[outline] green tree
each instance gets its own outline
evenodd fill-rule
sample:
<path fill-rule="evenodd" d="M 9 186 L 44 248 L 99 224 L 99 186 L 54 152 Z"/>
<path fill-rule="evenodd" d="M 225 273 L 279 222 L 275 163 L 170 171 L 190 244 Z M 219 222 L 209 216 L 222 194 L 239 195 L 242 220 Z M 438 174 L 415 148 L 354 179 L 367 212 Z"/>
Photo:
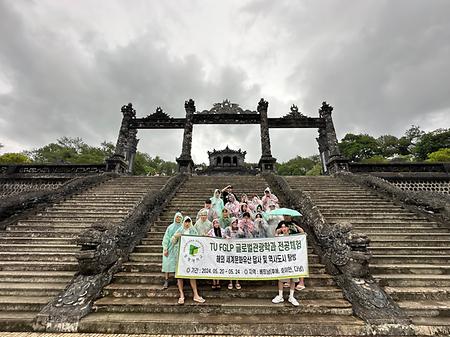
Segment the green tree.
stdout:
<path fill-rule="evenodd" d="M 387 159 L 380 155 L 376 155 L 369 158 L 361 160 L 361 163 L 375 164 L 380 163 L 385 163 L 390 162 Z"/>
<path fill-rule="evenodd" d="M 421 130 L 419 126 L 416 126 L 412 125 L 405 133 L 405 135 L 400 138 L 398 142 L 398 153 L 401 155 L 408 155 L 412 154 L 417 143 L 424 134 L 424 131 Z"/>
<path fill-rule="evenodd" d="M 379 144 L 375 138 L 366 134 L 361 134 L 357 135 L 349 133 L 344 137 L 339 144 L 339 147 L 342 154 L 349 159 L 356 162 L 381 154 L 381 150 Z"/>
<path fill-rule="evenodd" d="M 322 174 L 322 167 L 321 163 L 317 163 L 308 171 L 307 171 L 305 175 L 308 176 L 318 176 Z"/>
<path fill-rule="evenodd" d="M 305 158 L 298 156 L 288 161 L 277 165 L 276 164 L 276 169 L 279 175 L 305 175 L 308 171 L 312 169 L 316 163 L 313 159 L 309 158 Z"/>
<path fill-rule="evenodd" d="M 450 129 L 439 129 L 423 134 L 415 145 L 414 152 L 415 157 L 419 160 L 423 160 L 427 159 L 428 154 L 430 154 L 441 149 L 446 148 L 450 148 Z"/>
<path fill-rule="evenodd" d="M 22 153 L 6 153 L 2 155 L 0 155 L 0 164 L 27 164 L 32 162 L 30 158 L 26 155 Z"/>
<path fill-rule="evenodd" d="M 378 144 L 380 150 L 380 154 L 384 157 L 386 158 L 391 157 L 399 153 L 399 140 L 397 137 L 390 135 L 385 135 L 378 137 L 376 140 Z"/>
<path fill-rule="evenodd" d="M 443 148 L 436 151 L 429 154 L 428 155 L 428 159 L 425 161 L 430 162 L 450 162 L 450 148 Z"/>

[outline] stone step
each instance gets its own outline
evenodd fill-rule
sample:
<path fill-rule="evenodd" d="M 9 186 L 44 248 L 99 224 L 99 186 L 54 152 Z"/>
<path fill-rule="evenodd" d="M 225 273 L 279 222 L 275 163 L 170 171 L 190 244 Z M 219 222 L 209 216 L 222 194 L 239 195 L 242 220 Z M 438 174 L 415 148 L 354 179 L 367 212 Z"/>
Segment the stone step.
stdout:
<path fill-rule="evenodd" d="M 47 232 L 57 234 L 64 234 L 73 233 L 75 236 L 85 229 L 91 227 L 86 225 L 74 227 L 61 225 L 62 226 L 56 225 L 47 226 L 43 225 L 23 225 L 19 226 L 8 226 L 6 229 L 7 232 L 15 233 L 30 232 L 31 234 L 41 232 Z"/>
<path fill-rule="evenodd" d="M 122 213 L 127 213 L 133 209 L 133 206 L 125 205 L 94 206 L 80 205 L 63 205 L 59 206 L 53 206 L 46 211 L 50 213 L 54 212 L 63 213 L 73 213 L 77 212 L 86 213 L 96 213 L 100 212 L 111 213 L 115 212 Z"/>
<path fill-rule="evenodd" d="M 410 264 L 414 263 L 423 264 L 436 264 L 440 265 L 445 264 L 450 264 L 450 255 L 441 255 L 437 256 L 423 255 L 376 255 L 374 254 L 371 259 L 371 263 L 376 264 Z"/>
<path fill-rule="evenodd" d="M 33 311 L 0 311 L 0 323 L 1 331 L 9 331 L 13 332 L 22 331 L 33 331 L 33 322 L 35 317 L 37 313 Z"/>
<path fill-rule="evenodd" d="M 14 271 L 9 270 L 7 271 L 0 271 L 0 283 L 10 283 L 33 282 L 40 283 L 38 282 L 47 283 L 63 283 L 65 284 L 70 281 L 73 277 L 75 273 L 70 271 L 41 271 L 43 270 L 35 271 L 26 271 L 22 270 Z"/>
<path fill-rule="evenodd" d="M 106 297 L 95 301 L 95 310 L 98 312 L 136 312 L 159 313 L 175 313 L 179 314 L 194 313 L 210 313 L 236 315 L 249 314 L 277 314 L 281 311 L 285 314 L 321 314 L 344 315 L 352 315 L 352 308 L 350 303 L 346 300 L 334 299 L 328 299 L 302 300 L 299 307 L 294 307 L 289 303 L 285 303 L 278 305 L 273 305 L 270 299 L 248 298 L 206 298 L 206 302 L 199 305 L 191 300 L 186 300 L 185 304 L 181 306 L 177 303 L 177 298 L 169 298 L 165 297 L 153 298 L 149 297 L 145 298 L 119 298 L 121 299 Z M 274 287 L 273 296 L 277 294 L 276 286 Z"/>
<path fill-rule="evenodd" d="M 324 212 L 334 212 L 338 211 L 353 212 L 381 212 L 385 211 L 392 212 L 401 212 L 405 210 L 404 208 L 399 206 L 393 205 L 371 205 L 373 204 L 356 205 L 353 203 L 348 203 L 339 206 L 333 205 L 329 205 L 317 204 L 320 210 Z"/>
<path fill-rule="evenodd" d="M 345 221 L 345 220 L 349 222 L 354 226 L 360 226 L 358 225 L 367 226 L 401 226 L 421 224 L 427 225 L 432 223 L 427 221 L 427 219 L 416 219 L 418 218 L 412 219 L 411 218 L 405 219 L 399 219 L 395 218 L 387 219 L 379 218 L 375 219 L 361 218 L 351 218 L 353 217 L 334 219 L 330 217 L 326 217 L 327 221 L 331 224 L 338 222 Z"/>
<path fill-rule="evenodd" d="M 409 316 L 428 317 L 447 317 L 450 321 L 450 300 L 441 300 L 439 301 L 435 300 L 426 300 L 422 301 L 401 301 L 397 303 Z"/>
<path fill-rule="evenodd" d="M 321 212 L 325 218 L 329 217 L 334 219 L 342 217 L 349 217 L 355 218 L 359 217 L 370 218 L 370 219 L 375 218 L 385 219 L 386 218 L 409 219 L 413 219 L 417 217 L 415 214 L 406 212 L 398 211 L 381 211 L 377 212 L 367 211 L 356 211 L 336 210 L 332 211 L 326 210 L 322 210 Z"/>
<path fill-rule="evenodd" d="M 31 244 L 31 245 L 36 244 L 47 244 L 45 243 L 59 245 L 72 244 L 76 242 L 76 240 L 74 239 L 62 239 L 58 238 L 40 237 L 35 238 L 25 237 L 4 237 L 0 236 L 0 244 L 22 244 L 26 245 Z"/>
<path fill-rule="evenodd" d="M 52 296 L 53 297 L 57 295 L 65 288 L 65 284 L 61 283 L 0 283 L 0 296 L 17 296 L 34 297 L 41 296 L 48 297 Z"/>
<path fill-rule="evenodd" d="M 132 207 L 136 206 L 137 203 L 132 201 L 123 201 L 119 200 L 119 201 L 114 200 L 104 201 L 103 202 L 99 201 L 85 201 L 84 199 L 74 200 L 70 199 L 65 201 L 62 204 L 58 204 L 58 207 L 62 207 L 67 208 L 75 206 L 80 206 L 94 207 L 115 206 L 125 206 Z"/>
<path fill-rule="evenodd" d="M 450 287 L 450 275 L 432 275 L 422 274 L 418 275 L 406 274 L 373 274 L 373 277 L 379 281 L 381 285 L 385 286 L 402 287 L 442 287 Z"/>
<path fill-rule="evenodd" d="M 0 244 L 0 252 L 20 252 L 24 251 L 33 252 L 56 252 L 54 251 L 63 252 L 75 252 L 80 250 L 80 247 L 76 245 L 62 244 L 64 245 L 46 244 L 41 245 L 33 244 Z"/>
<path fill-rule="evenodd" d="M 411 317 L 412 322 L 414 325 L 414 329 L 416 336 L 444 336 L 442 337 L 450 336 L 450 320 L 446 317 Z"/>
<path fill-rule="evenodd" d="M 143 298 L 147 297 L 160 298 L 178 298 L 179 294 L 178 289 L 175 285 L 171 285 L 168 289 L 162 289 L 162 285 L 156 284 L 125 284 L 113 283 L 103 288 L 103 297 L 107 296 L 119 298 Z M 276 281 L 273 281 L 271 285 L 264 285 L 256 287 L 250 283 L 246 284 L 244 288 L 238 291 L 234 287 L 232 291 L 227 289 L 228 281 L 221 281 L 221 290 L 212 289 L 210 284 L 203 284 L 198 287 L 200 293 L 206 298 L 257 298 L 272 299 L 276 294 Z M 305 299 L 343 299 L 343 295 L 341 289 L 334 287 L 308 287 L 300 291 L 296 291 L 295 296 L 298 300 Z M 192 292 L 189 287 L 185 287 L 185 297 L 192 297 Z"/>
<path fill-rule="evenodd" d="M 21 271 L 19 270 L 28 271 L 78 271 L 78 263 L 76 260 L 71 262 L 67 261 L 60 262 L 56 261 L 46 261 L 12 260 L 10 261 L 1 261 L 0 266 L 0 270 L 7 271 Z"/>
<path fill-rule="evenodd" d="M 164 280 L 164 273 L 158 272 L 141 273 L 131 272 L 120 272 L 115 274 L 113 279 L 114 283 L 122 283 L 131 284 L 135 283 L 148 284 L 156 284 L 160 285 Z M 305 279 L 305 284 L 307 287 L 326 286 L 334 286 L 335 282 L 331 276 L 327 274 L 313 274 L 306 278 Z M 270 281 L 250 281 L 254 285 L 267 284 L 271 284 Z M 243 280 L 241 284 L 246 284 Z"/>
<path fill-rule="evenodd" d="M 370 269 L 373 274 L 400 274 L 405 275 L 410 274 L 421 275 L 419 274 L 436 275 L 450 275 L 450 265 L 441 265 L 419 264 L 370 264 Z"/>
<path fill-rule="evenodd" d="M 152 263 L 144 262 L 125 262 L 123 265 L 122 270 L 126 272 L 145 272 L 143 273 L 150 272 L 161 272 L 162 263 L 159 261 L 157 262 L 150 262 Z M 308 265 L 310 274 L 325 274 L 325 266 L 321 264 L 310 264 Z"/>
<path fill-rule="evenodd" d="M 53 238 L 64 238 L 76 239 L 77 235 L 78 235 L 78 231 L 74 232 L 67 232 L 47 231 L 43 231 L 39 230 L 33 231 L 13 230 L 15 231 L 6 231 L 1 234 L 2 238 L 13 237 L 39 238 L 44 238 L 48 237 Z M 15 227 L 11 227 L 11 229 L 13 228 Z"/>
<path fill-rule="evenodd" d="M 395 246 L 387 247 L 377 247 L 371 245 L 369 248 L 372 253 L 379 255 L 387 255 L 391 254 L 395 255 L 402 254 L 410 254 L 431 255 L 435 256 L 440 255 L 445 255 L 450 256 L 450 247 L 403 247 L 393 247 Z"/>
<path fill-rule="evenodd" d="M 78 328 L 79 332 L 138 333 L 144 331 L 150 331 L 154 334 L 173 335 L 181 335 L 200 334 L 207 335 L 222 334 L 239 336 L 272 335 L 299 335 L 356 336 L 363 334 L 365 329 L 364 322 L 351 316 L 333 315 L 292 314 L 278 315 L 275 320 L 273 314 L 265 315 L 246 314 L 235 316 L 231 319 L 230 315 L 225 314 L 195 313 L 188 313 L 180 315 L 161 313 L 112 313 L 100 312 L 89 315 L 81 320 Z M 284 309 L 285 305 L 278 305 Z"/>
<path fill-rule="evenodd" d="M 442 240 L 450 240 L 450 233 L 429 232 L 423 233 L 416 233 L 412 232 L 408 233 L 394 233 L 376 232 L 374 233 L 370 233 L 369 237 L 372 241 L 372 239 L 377 240 L 391 238 L 395 240 L 406 239 L 410 239 L 414 241 L 420 240 L 422 238 Z"/>
<path fill-rule="evenodd" d="M 370 247 L 374 246 L 381 247 L 390 247 L 403 246 L 406 244 L 411 247 L 430 247 L 434 246 L 443 247 L 448 247 L 450 241 L 444 240 L 425 240 L 427 239 L 421 240 L 402 239 L 396 240 L 392 239 L 378 240 L 373 240 L 371 239 L 370 243 Z M 360 231 L 363 232 L 365 231 Z"/>
<path fill-rule="evenodd" d="M 413 233 L 439 233 L 448 234 L 449 230 L 447 229 L 430 227 L 422 228 L 410 227 L 412 226 L 402 227 L 398 226 L 394 227 L 384 227 L 374 226 L 371 228 L 365 228 L 353 227 L 354 231 L 362 232 L 367 234 L 383 232 L 388 233 L 406 233 L 410 232 Z"/>
<path fill-rule="evenodd" d="M 22 252 L 18 253 L 14 252 L 0 252 L 0 261 L 37 261 L 35 260 L 42 261 L 61 261 L 59 262 L 67 261 L 71 262 L 76 261 L 75 254 L 74 252 Z"/>
<path fill-rule="evenodd" d="M 450 297 L 450 287 L 394 287 L 388 286 L 383 289 L 396 301 L 404 301 L 439 300 L 448 300 Z"/>
<path fill-rule="evenodd" d="M 23 296 L 17 297 L 19 296 L 0 296 L 0 312 L 3 311 L 39 311 L 53 298 L 50 296 L 33 296 L 27 297 Z"/>
<path fill-rule="evenodd" d="M 39 219 L 32 219 L 22 220 L 18 221 L 17 225 L 44 225 L 48 224 L 63 225 L 72 225 L 76 226 L 78 225 L 83 226 L 81 225 L 89 226 L 96 222 L 94 221 L 96 220 L 88 219 L 80 220 L 76 220 L 64 218 L 53 218 L 47 219 L 44 221 L 38 218 Z M 106 221 L 109 223 L 117 223 L 122 221 L 124 219 L 107 219 Z"/>
<path fill-rule="evenodd" d="M 99 210 L 92 211 L 82 210 L 78 211 L 76 210 L 70 211 L 66 211 L 50 210 L 41 215 L 47 218 L 89 218 L 93 217 L 98 218 L 109 218 L 114 217 L 112 218 L 123 217 L 128 215 L 128 211 L 112 210 L 107 211 Z"/>

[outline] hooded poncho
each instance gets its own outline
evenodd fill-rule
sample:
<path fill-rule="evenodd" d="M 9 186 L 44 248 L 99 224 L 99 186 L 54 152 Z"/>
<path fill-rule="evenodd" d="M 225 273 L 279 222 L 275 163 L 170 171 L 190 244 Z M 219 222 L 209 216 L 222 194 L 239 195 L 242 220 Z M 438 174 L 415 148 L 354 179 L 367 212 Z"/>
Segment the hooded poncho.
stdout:
<path fill-rule="evenodd" d="M 182 227 L 183 217 L 181 213 L 177 212 L 174 216 L 173 222 L 168 226 L 165 232 L 162 242 L 163 251 L 166 250 L 168 251 L 168 257 L 163 254 L 162 261 L 162 272 L 175 272 L 176 264 L 176 256 L 174 246 L 172 242 L 173 235 L 177 232 L 178 229 Z M 178 224 L 176 221 L 177 216 L 181 217 L 181 220 Z"/>
<path fill-rule="evenodd" d="M 222 199 L 220 197 L 220 190 L 218 189 L 217 188 L 214 192 L 213 196 L 210 199 L 212 204 L 211 205 L 211 206 L 215 211 L 217 215 L 221 215 L 222 209 L 224 208 L 224 204 Z M 219 197 L 216 197 L 216 192 L 219 192 Z"/>
<path fill-rule="evenodd" d="M 269 209 L 269 204 L 271 203 L 278 204 L 278 199 L 275 195 L 271 193 L 271 191 L 269 187 L 267 187 L 264 192 L 269 192 L 268 194 L 266 193 L 265 194 L 262 198 L 262 204 L 264 209 L 267 210 Z"/>
<path fill-rule="evenodd" d="M 212 227 L 212 223 L 207 219 L 206 221 L 202 221 L 201 217 L 200 219 L 197 220 L 194 226 L 194 227 L 197 232 L 199 236 L 207 236 L 207 234 Z"/>

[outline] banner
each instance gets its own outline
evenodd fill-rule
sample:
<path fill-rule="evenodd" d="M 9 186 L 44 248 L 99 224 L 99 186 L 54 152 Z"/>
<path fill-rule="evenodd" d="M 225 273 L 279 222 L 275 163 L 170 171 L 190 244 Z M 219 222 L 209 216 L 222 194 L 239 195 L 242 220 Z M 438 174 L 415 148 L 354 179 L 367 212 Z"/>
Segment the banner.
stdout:
<path fill-rule="evenodd" d="M 176 278 L 183 278 L 245 280 L 268 280 L 304 277 L 308 277 L 308 266 L 306 234 L 257 239 L 228 239 L 185 235 L 181 236 L 176 274 Z"/>

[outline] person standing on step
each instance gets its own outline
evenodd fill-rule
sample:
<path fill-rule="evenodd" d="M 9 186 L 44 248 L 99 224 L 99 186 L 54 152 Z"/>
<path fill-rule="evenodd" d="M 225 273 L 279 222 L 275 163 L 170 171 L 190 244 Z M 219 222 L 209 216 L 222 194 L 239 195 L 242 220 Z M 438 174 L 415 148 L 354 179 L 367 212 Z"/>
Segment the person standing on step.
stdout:
<path fill-rule="evenodd" d="M 237 200 L 237 198 L 235 194 L 233 192 L 233 186 L 231 185 L 227 185 L 227 186 L 223 188 L 221 192 L 222 196 L 222 198 L 224 205 L 228 202 L 228 197 L 230 194 L 234 196 L 234 199 Z"/>
<path fill-rule="evenodd" d="M 187 215 L 184 219 L 182 227 L 179 228 L 173 236 L 172 241 L 173 245 L 174 245 L 177 257 L 176 262 L 178 262 L 178 256 L 179 246 L 178 242 L 182 234 L 183 235 L 197 235 L 198 233 L 192 225 L 192 219 Z M 204 303 L 205 299 L 198 294 L 197 284 L 196 279 L 190 279 L 190 284 L 193 291 L 193 301 L 200 303 Z M 184 304 L 185 300 L 184 292 L 183 287 L 184 289 L 184 280 L 178 277 L 177 282 L 179 291 L 179 295 L 178 304 Z"/>
<path fill-rule="evenodd" d="M 292 218 L 292 216 L 288 215 L 283 215 L 283 220 L 279 222 L 279 223 L 276 229 L 276 233 L 279 234 L 282 232 L 282 227 L 285 226 L 289 229 L 289 234 L 292 235 L 304 233 L 304 230 L 300 227 L 299 223 Z M 299 291 L 305 289 L 304 280 L 304 278 L 300 278 L 297 282 L 298 282 L 296 286 L 295 285 L 295 289 Z M 287 287 L 286 284 L 285 287 Z"/>
<path fill-rule="evenodd" d="M 221 197 L 221 193 L 219 189 L 215 189 L 213 196 L 210 198 L 212 207 L 215 211 L 218 217 L 222 214 L 222 210 L 224 207 L 224 203 Z"/>
<path fill-rule="evenodd" d="M 175 250 L 172 243 L 172 239 L 177 230 L 181 228 L 183 220 L 183 215 L 178 211 L 174 216 L 174 220 L 167 228 L 164 235 L 162 242 L 163 253 L 162 262 L 162 270 L 165 274 L 165 280 L 163 285 L 163 289 L 167 289 L 169 285 L 169 273 L 175 273 L 176 263 L 176 259 Z"/>
<path fill-rule="evenodd" d="M 225 208 L 227 208 L 232 216 L 238 217 L 239 216 L 240 206 L 239 202 L 236 200 L 235 196 L 231 194 L 232 195 L 228 195 L 228 201 L 225 205 Z"/>
<path fill-rule="evenodd" d="M 242 218 L 238 223 L 239 228 L 243 231 L 244 235 L 244 238 L 253 238 L 254 236 L 254 224 L 252 220 L 251 221 L 251 216 L 249 212 L 245 212 L 242 214 Z"/>
<path fill-rule="evenodd" d="M 200 213 L 204 211 L 208 212 L 207 213 L 207 219 L 211 222 L 213 219 L 218 217 L 220 215 L 218 214 L 217 214 L 215 210 L 212 206 L 212 202 L 210 199 L 206 199 L 204 203 L 204 208 L 201 209 L 197 214 L 196 221 L 198 221 L 200 217 Z"/>
<path fill-rule="evenodd" d="M 196 222 L 194 226 L 194 227 L 197 232 L 199 236 L 207 236 L 207 234 L 212 227 L 212 223 L 208 220 L 208 214 L 207 210 L 204 209 L 199 212 L 199 217 L 200 217 Z"/>
<path fill-rule="evenodd" d="M 269 237 L 269 226 L 267 222 L 264 218 L 262 214 L 263 213 L 257 213 L 255 217 L 254 224 L 254 237 L 257 238 L 265 238 Z"/>
<path fill-rule="evenodd" d="M 238 219 L 234 216 L 231 221 L 231 223 L 229 227 L 225 228 L 224 233 L 225 238 L 229 239 L 233 239 L 244 238 L 245 236 L 244 232 L 242 230 L 239 226 L 238 223 Z M 241 284 L 240 286 L 239 280 L 236 280 L 235 285 L 236 289 L 239 290 L 241 289 Z M 228 285 L 228 289 L 231 290 L 233 289 L 233 280 L 230 280 Z"/>
<path fill-rule="evenodd" d="M 284 284 L 288 284 L 289 288 L 289 295 L 288 300 L 291 304 L 295 306 L 299 306 L 299 303 L 294 296 L 295 288 L 295 282 L 298 282 L 298 279 L 291 278 L 289 279 L 282 279 L 278 280 L 278 295 L 276 296 L 272 299 L 272 303 L 277 304 L 284 302 L 283 294 L 283 290 Z M 286 224 L 282 224 L 277 232 L 277 236 L 289 236 L 290 234 L 289 228 Z"/>
<path fill-rule="evenodd" d="M 218 219 L 213 219 L 212 223 L 213 225 L 212 229 L 208 232 L 208 236 L 210 237 L 223 238 L 225 237 L 225 232 L 223 228 L 221 228 L 220 223 Z M 213 279 L 212 282 L 212 289 L 217 290 L 221 289 L 220 280 L 216 279 Z"/>
<path fill-rule="evenodd" d="M 269 206 L 272 202 L 273 203 L 277 206 L 275 207 L 278 208 L 278 199 L 271 191 L 269 187 L 267 187 L 264 192 L 264 195 L 261 200 L 262 200 L 262 204 L 263 208 L 267 211 L 269 210 Z"/>

